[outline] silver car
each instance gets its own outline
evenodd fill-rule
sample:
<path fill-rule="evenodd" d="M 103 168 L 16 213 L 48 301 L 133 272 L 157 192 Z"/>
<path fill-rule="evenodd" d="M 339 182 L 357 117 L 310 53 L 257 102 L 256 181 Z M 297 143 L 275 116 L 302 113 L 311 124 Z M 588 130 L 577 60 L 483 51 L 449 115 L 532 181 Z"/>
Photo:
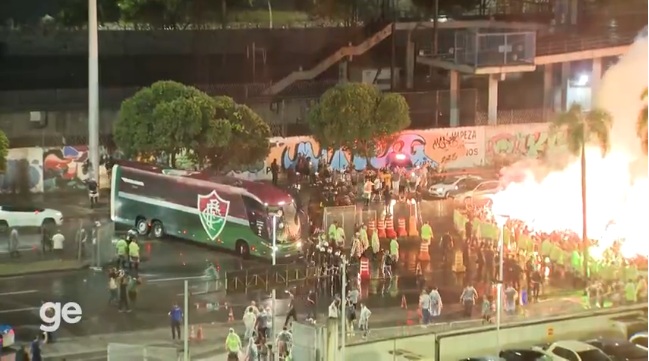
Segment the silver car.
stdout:
<path fill-rule="evenodd" d="M 491 196 L 495 194 L 502 189 L 499 181 L 483 181 L 466 191 L 459 193 L 454 196 L 454 201 L 456 205 L 475 206 L 482 206 L 486 204 L 491 200 Z"/>
<path fill-rule="evenodd" d="M 449 198 L 454 196 L 455 194 L 463 192 L 473 188 L 482 181 L 482 178 L 474 175 L 462 175 L 458 176 L 450 176 L 445 178 L 440 182 L 433 185 L 428 188 L 428 195 L 435 198 Z"/>

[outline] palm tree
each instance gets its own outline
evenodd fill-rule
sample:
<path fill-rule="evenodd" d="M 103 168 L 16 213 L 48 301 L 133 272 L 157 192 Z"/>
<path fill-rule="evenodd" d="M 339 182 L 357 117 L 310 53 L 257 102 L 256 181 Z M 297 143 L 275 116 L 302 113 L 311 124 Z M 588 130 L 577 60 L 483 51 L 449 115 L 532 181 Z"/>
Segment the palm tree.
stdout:
<path fill-rule="evenodd" d="M 648 151 L 648 130 L 647 126 L 648 114 L 648 103 L 647 105 L 648 97 L 648 90 L 646 87 L 643 93 L 642 92 L 641 98 L 644 103 L 644 107 L 641 111 L 638 118 L 637 126 L 637 133 L 640 138 L 642 142 L 643 151 L 646 155 Z"/>
<path fill-rule="evenodd" d="M 586 157 L 585 153 L 586 145 L 594 142 L 598 143 L 603 155 L 607 153 L 610 147 L 609 132 L 612 125 L 612 118 L 608 113 L 602 110 L 596 109 L 584 113 L 580 105 L 574 103 L 567 112 L 562 114 L 553 122 L 552 127 L 556 130 L 566 131 L 567 135 L 567 145 L 570 152 L 575 155 L 581 157 L 581 186 L 582 208 L 582 242 L 584 274 L 587 279 L 589 274 L 588 270 L 589 244 L 587 233 L 587 197 L 586 166 Z"/>

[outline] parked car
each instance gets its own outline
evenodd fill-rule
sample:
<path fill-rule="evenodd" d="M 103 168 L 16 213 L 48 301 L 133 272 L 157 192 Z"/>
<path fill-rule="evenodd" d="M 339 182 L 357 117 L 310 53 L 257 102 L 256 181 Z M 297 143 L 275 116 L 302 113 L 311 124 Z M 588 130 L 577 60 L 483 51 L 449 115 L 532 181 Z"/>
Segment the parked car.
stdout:
<path fill-rule="evenodd" d="M 0 206 L 0 231 L 5 230 L 9 227 L 49 227 L 60 226 L 63 221 L 63 215 L 60 211 L 53 209 L 25 206 Z"/>
<path fill-rule="evenodd" d="M 614 361 L 644 361 L 648 359 L 649 355 L 646 349 L 641 348 L 633 343 L 623 339 L 615 339 L 599 338 L 597 339 L 588 341 L 587 343 L 600 349 Z"/>
<path fill-rule="evenodd" d="M 469 175 L 462 175 L 460 176 L 453 176 L 447 177 L 435 184 L 429 187 L 427 192 L 429 197 L 438 198 L 447 198 L 452 197 L 458 193 L 464 192 L 474 188 L 483 180 L 479 176 Z"/>
<path fill-rule="evenodd" d="M 642 331 L 632 335 L 629 339 L 630 342 L 645 350 L 648 350 L 647 344 L 648 340 L 648 335 L 647 331 Z"/>
<path fill-rule="evenodd" d="M 585 342 L 573 340 L 567 340 L 565 341 L 557 341 L 551 344 L 538 347 L 533 347 L 532 349 L 546 354 L 552 357 L 552 360 L 557 361 L 614 361 L 600 349 Z"/>
<path fill-rule="evenodd" d="M 553 361 L 552 357 L 543 352 L 538 351 L 529 349 L 510 349 L 501 351 L 499 356 L 507 361 Z"/>
<path fill-rule="evenodd" d="M 457 194 L 453 196 L 456 205 L 469 206 L 482 206 L 491 201 L 491 196 L 492 196 L 502 189 L 500 182 L 491 180 L 493 181 L 484 181 L 479 183 L 469 190 Z"/>

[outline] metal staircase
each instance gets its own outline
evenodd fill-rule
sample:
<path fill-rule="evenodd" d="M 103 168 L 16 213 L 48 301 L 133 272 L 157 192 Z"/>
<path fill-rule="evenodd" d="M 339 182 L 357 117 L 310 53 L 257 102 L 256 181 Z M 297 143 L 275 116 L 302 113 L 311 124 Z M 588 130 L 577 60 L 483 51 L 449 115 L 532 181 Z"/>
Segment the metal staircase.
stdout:
<path fill-rule="evenodd" d="M 359 56 L 365 53 L 392 34 L 392 24 L 389 24 L 379 31 L 359 44 L 354 46 L 351 45 L 342 47 L 337 51 L 318 63 L 316 66 L 308 70 L 293 72 L 277 82 L 273 83 L 270 87 L 264 90 L 263 95 L 276 95 L 294 83 L 298 81 L 310 80 L 315 78 L 324 72 L 329 68 L 346 57 Z"/>

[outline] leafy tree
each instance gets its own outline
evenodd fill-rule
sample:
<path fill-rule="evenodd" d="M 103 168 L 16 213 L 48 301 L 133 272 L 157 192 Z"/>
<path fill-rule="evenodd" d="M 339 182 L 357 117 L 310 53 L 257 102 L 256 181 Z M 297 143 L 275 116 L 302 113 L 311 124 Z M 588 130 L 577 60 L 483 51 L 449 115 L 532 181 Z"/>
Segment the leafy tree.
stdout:
<path fill-rule="evenodd" d="M 237 104 L 231 97 L 219 96 L 215 98 L 216 117 L 222 123 L 222 127 L 227 127 L 230 135 L 229 139 L 220 138 L 220 134 L 224 131 L 219 127 L 212 126 L 204 133 L 199 153 L 199 164 L 203 164 L 207 161 L 212 169 L 235 168 L 256 163 L 265 159 L 270 151 L 269 139 L 271 135 L 270 128 L 266 122 L 248 106 Z"/>
<path fill-rule="evenodd" d="M 369 157 L 376 155 L 378 149 L 391 140 L 397 133 L 410 125 L 409 108 L 407 103 L 401 95 L 394 93 L 388 93 L 384 94 L 373 85 L 360 83 L 343 83 L 335 86 L 326 91 L 321 97 L 319 103 L 312 107 L 308 115 L 308 123 L 315 139 L 325 148 L 342 148 L 360 156 Z"/>
<path fill-rule="evenodd" d="M 175 167 L 175 155 L 196 145 L 205 127 L 213 124 L 219 125 L 214 118 L 214 100 L 204 93 L 195 88 L 171 81 L 159 81 L 147 88 L 142 89 L 122 103 L 119 116 L 114 129 L 115 144 L 128 156 L 145 155 L 158 155 L 162 153 L 170 155 L 170 165 Z"/>
<path fill-rule="evenodd" d="M 2 172 L 6 171 L 7 160 L 9 148 L 9 141 L 7 137 L 4 132 L 0 129 L 0 172 Z"/>
<path fill-rule="evenodd" d="M 644 103 L 644 106 L 639 115 L 637 125 L 636 127 L 637 133 L 640 138 L 641 139 L 644 153 L 647 154 L 648 148 L 648 130 L 647 126 L 648 114 L 648 103 L 647 105 L 648 97 L 648 90 L 646 87 L 643 93 L 642 92 L 641 98 Z"/>
<path fill-rule="evenodd" d="M 452 16 L 458 16 L 467 10 L 473 10 L 481 6 L 483 0 L 411 0 L 414 6 L 422 10 L 427 17 L 431 17 L 434 15 L 436 5 L 438 8 L 438 14 L 444 14 Z"/>
<path fill-rule="evenodd" d="M 583 112 L 581 106 L 575 103 L 570 107 L 569 111 L 560 115 L 552 124 L 553 128 L 566 131 L 568 136 L 567 141 L 568 148 L 572 154 L 580 156 L 581 160 L 581 180 L 582 214 L 582 236 L 583 258 L 584 275 L 588 278 L 589 241 L 587 231 L 587 188 L 586 175 L 587 168 L 585 150 L 587 145 L 593 142 L 597 142 L 603 154 L 607 153 L 610 147 L 609 131 L 612 125 L 612 118 L 608 113 L 602 110 L 596 109 L 589 112 Z"/>
<path fill-rule="evenodd" d="M 60 9 L 56 17 L 57 22 L 62 25 L 68 27 L 81 27 L 86 25 L 88 20 L 88 0 L 59 0 L 59 7 Z M 97 0 L 98 20 L 100 24 L 117 21 L 119 18 L 120 13 L 116 0 Z"/>

